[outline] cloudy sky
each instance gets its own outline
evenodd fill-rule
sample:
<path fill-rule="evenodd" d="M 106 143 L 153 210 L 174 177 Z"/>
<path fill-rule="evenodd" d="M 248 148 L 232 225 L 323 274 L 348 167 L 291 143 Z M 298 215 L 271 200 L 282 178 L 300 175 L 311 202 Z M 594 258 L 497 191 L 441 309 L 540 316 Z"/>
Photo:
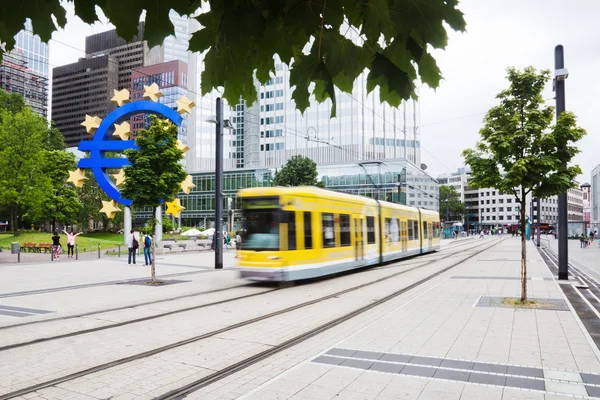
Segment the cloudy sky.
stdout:
<path fill-rule="evenodd" d="M 445 79 L 436 91 L 424 87 L 421 93 L 421 136 L 424 162 L 429 166 L 428 171 L 433 175 L 455 170 L 464 165 L 460 155 L 463 149 L 474 145 L 486 111 L 496 103 L 495 95 L 506 86 L 505 71 L 508 66 L 525 67 L 530 65 L 540 69 L 554 69 L 554 47 L 558 44 L 565 46 L 565 65 L 570 72 L 566 85 L 566 107 L 578 116 L 580 125 L 589 132 L 580 144 L 582 152 L 575 160 L 584 171 L 579 181 L 589 181 L 591 169 L 600 163 L 600 139 L 598 132 L 600 125 L 595 113 L 600 92 L 600 52 L 598 44 L 600 29 L 597 19 L 600 14 L 600 2 L 592 0 L 576 0 L 568 3 L 563 0 L 463 0 L 460 5 L 467 21 L 467 33 L 451 32 L 449 46 L 445 51 L 436 51 L 436 57 Z M 66 29 L 54 34 L 50 46 L 50 63 L 52 67 L 72 62 L 84 56 L 85 36 L 112 28 L 105 22 L 89 26 L 73 15 L 72 6 L 69 2 L 68 8 L 69 14 Z M 554 105 L 552 86 L 549 82 L 544 98 Z"/>

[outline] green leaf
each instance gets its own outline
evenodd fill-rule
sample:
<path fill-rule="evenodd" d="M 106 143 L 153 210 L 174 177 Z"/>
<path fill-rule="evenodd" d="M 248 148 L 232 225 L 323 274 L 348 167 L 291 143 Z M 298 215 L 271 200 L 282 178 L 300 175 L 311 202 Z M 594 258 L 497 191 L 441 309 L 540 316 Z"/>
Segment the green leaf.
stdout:
<path fill-rule="evenodd" d="M 312 57 L 298 53 L 295 57 L 290 73 L 290 86 L 295 87 L 292 93 L 292 98 L 296 104 L 296 108 L 302 113 L 310 106 L 308 84 L 311 79 L 313 72 L 318 67 L 318 61 Z"/>
<path fill-rule="evenodd" d="M 400 69 L 381 53 L 378 53 L 371 64 L 369 73 L 367 77 L 367 89 L 369 94 L 378 85 L 380 89 L 380 100 L 388 102 L 391 106 L 396 107 L 400 105 L 401 101 L 410 99 L 411 95 L 414 91 L 414 84 L 410 79 L 408 74 Z"/>
<path fill-rule="evenodd" d="M 439 85 L 439 83 L 442 78 L 440 69 L 439 69 L 435 60 L 429 53 L 424 53 L 419 62 L 418 61 L 420 79 L 430 87 L 436 89 Z"/>
<path fill-rule="evenodd" d="M 102 3 L 98 5 L 101 7 L 106 3 L 92 0 L 74 0 L 74 4 L 75 14 L 85 22 L 89 24 L 92 24 L 99 20 L 95 9 L 96 3 Z"/>

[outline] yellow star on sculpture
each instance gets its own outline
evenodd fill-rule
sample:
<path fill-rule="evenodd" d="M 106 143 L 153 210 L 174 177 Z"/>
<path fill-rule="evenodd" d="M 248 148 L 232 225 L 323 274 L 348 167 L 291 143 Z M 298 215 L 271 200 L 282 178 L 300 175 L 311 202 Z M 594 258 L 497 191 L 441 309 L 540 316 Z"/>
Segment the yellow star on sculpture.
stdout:
<path fill-rule="evenodd" d="M 116 179 L 115 185 L 118 186 L 122 184 L 124 182 L 125 178 L 124 170 L 122 169 L 121 168 L 117 174 L 112 174 L 111 176 Z"/>
<path fill-rule="evenodd" d="M 181 140 L 177 139 L 177 148 L 184 153 L 188 151 L 189 149 L 189 147 L 181 142 Z"/>
<path fill-rule="evenodd" d="M 166 202 L 167 207 L 166 214 L 170 214 L 174 216 L 175 217 L 179 217 L 182 210 L 186 209 L 185 208 L 181 206 L 180 200 L 181 199 L 177 198 L 174 201 L 170 202 Z"/>
<path fill-rule="evenodd" d="M 115 217 L 116 213 L 120 212 L 122 210 L 118 207 L 117 206 L 117 202 L 113 200 L 108 200 L 110 201 L 102 201 L 103 205 L 102 209 L 99 211 L 106 214 L 109 219 L 111 219 Z"/>
<path fill-rule="evenodd" d="M 130 130 L 130 124 L 127 122 L 123 122 L 120 124 L 114 124 L 115 129 L 112 135 L 113 136 L 117 136 L 121 138 L 123 140 L 127 140 L 132 136 L 132 132 Z"/>
<path fill-rule="evenodd" d="M 127 89 L 123 89 L 119 91 L 115 89 L 113 89 L 114 93 L 114 95 L 111 99 L 111 101 L 115 103 L 119 106 L 121 106 L 124 104 L 131 102 L 130 98 L 130 94 L 128 90 Z"/>
<path fill-rule="evenodd" d="M 191 114 L 191 110 L 195 105 L 195 103 L 187 98 L 188 97 L 184 96 L 179 100 L 176 100 L 177 108 L 178 106 L 177 112 L 180 114 L 186 113 Z"/>
<path fill-rule="evenodd" d="M 193 179 L 194 178 L 190 175 L 187 175 L 186 179 L 181 183 L 181 187 L 183 191 L 187 194 L 189 194 L 191 189 L 192 188 L 197 186 L 192 183 Z"/>
<path fill-rule="evenodd" d="M 143 95 L 143 98 L 147 100 L 151 100 L 155 102 L 157 102 L 159 98 L 163 96 L 163 95 L 160 91 L 158 86 L 156 83 L 152 83 L 150 86 L 144 85 L 144 89 L 145 91 Z"/>
<path fill-rule="evenodd" d="M 66 182 L 70 182 L 74 184 L 74 186 L 78 187 L 82 187 L 84 183 L 88 179 L 85 175 L 84 171 L 79 168 L 74 171 L 69 171 L 69 177 Z"/>
<path fill-rule="evenodd" d="M 96 131 L 100 124 L 102 120 L 102 119 L 96 116 L 92 117 L 86 114 L 85 116 L 85 120 L 84 122 L 80 124 L 86 128 L 86 132 L 90 134 L 92 134 Z"/>

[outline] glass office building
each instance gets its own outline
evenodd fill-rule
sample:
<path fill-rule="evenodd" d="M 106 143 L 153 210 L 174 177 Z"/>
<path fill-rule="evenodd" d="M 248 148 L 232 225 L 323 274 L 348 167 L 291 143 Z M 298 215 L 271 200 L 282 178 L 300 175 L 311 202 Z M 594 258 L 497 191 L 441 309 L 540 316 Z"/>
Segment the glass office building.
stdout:
<path fill-rule="evenodd" d="M 327 189 L 334 190 L 437 211 L 438 207 L 439 185 L 435 179 L 407 160 L 381 160 L 379 164 L 371 163 L 362 167 L 355 163 L 334 163 L 318 165 L 319 178 Z M 181 215 L 181 226 L 211 227 L 215 217 L 215 181 L 213 172 L 192 173 L 195 186 L 189 194 L 180 193 L 181 205 L 186 208 Z M 229 223 L 228 209 L 232 209 L 233 219 L 232 230 L 241 228 L 241 203 L 237 195 L 239 190 L 245 188 L 270 186 L 275 169 L 236 169 L 224 172 L 223 199 L 223 220 L 225 224 Z M 142 220 L 150 216 L 138 212 L 136 216 Z"/>

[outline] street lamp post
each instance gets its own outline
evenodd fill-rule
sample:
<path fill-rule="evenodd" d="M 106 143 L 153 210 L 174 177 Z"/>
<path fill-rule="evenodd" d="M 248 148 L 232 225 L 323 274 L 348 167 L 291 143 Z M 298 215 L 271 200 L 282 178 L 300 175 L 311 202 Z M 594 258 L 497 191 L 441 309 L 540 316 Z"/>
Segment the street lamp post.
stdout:
<path fill-rule="evenodd" d="M 448 223 L 449 219 L 449 212 L 448 203 L 449 201 L 448 196 L 445 200 L 446 204 L 446 224 Z"/>
<path fill-rule="evenodd" d="M 205 121 L 214 123 L 216 127 L 215 132 L 216 136 L 215 157 L 216 168 L 215 173 L 215 262 L 215 269 L 223 269 L 223 242 L 222 238 L 223 232 L 222 228 L 223 210 L 223 128 L 232 129 L 232 126 L 229 120 L 223 120 L 222 99 L 217 97 L 216 102 L 216 116 L 210 118 Z"/>
<path fill-rule="evenodd" d="M 567 193 L 558 194 L 558 280 L 568 280 L 568 242 Z M 556 117 L 557 121 L 564 110 L 565 112 L 565 81 L 568 76 L 568 72 L 564 66 L 564 50 L 562 45 L 555 46 L 555 79 Z M 566 163 L 563 167 L 566 168 Z"/>

